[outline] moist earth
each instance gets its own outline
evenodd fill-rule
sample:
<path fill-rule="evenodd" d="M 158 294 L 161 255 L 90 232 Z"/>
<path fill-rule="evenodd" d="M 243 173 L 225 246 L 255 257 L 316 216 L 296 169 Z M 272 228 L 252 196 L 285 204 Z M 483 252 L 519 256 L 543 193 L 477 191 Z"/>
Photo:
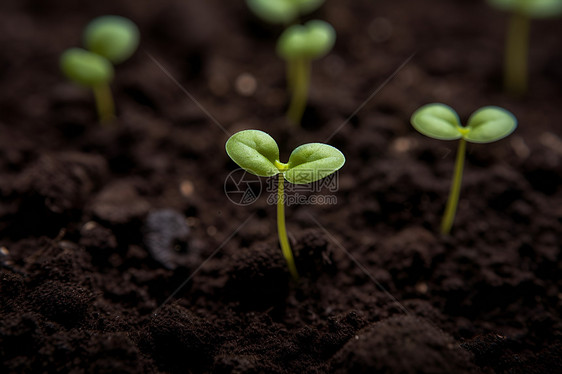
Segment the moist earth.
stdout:
<path fill-rule="evenodd" d="M 562 373 L 562 265 L 560 236 L 562 219 L 562 52 L 560 48 L 561 22 L 554 19 L 536 20 L 532 23 L 528 94 L 517 99 L 504 94 L 501 87 L 503 46 L 507 15 L 490 8 L 484 1 L 332 0 L 308 18 L 323 18 L 334 25 L 338 36 L 334 51 L 314 63 L 309 105 L 300 128 L 291 127 L 283 117 L 287 104 L 283 62 L 275 54 L 275 40 L 281 29 L 258 21 L 241 1 L 164 0 L 159 2 L 39 0 L 4 0 L 0 6 L 0 287 L 0 371 L 6 373 L 56 372 L 139 373 Z M 286 207 L 288 229 L 301 280 L 292 281 L 277 242 L 275 206 L 268 202 L 270 182 L 261 178 L 261 194 L 250 204 L 233 204 L 228 175 L 238 168 L 223 151 L 229 135 L 248 127 L 266 131 L 278 140 L 283 160 L 300 143 L 325 142 L 341 149 L 348 161 L 331 183 L 287 192 L 310 200 Z M 81 30 L 90 19 L 103 14 L 120 14 L 137 22 L 142 34 L 142 45 L 133 58 L 117 67 L 113 85 L 118 119 L 107 126 L 97 123 L 91 92 L 64 80 L 57 67 L 62 50 L 81 44 Z M 483 105 L 497 105 L 512 111 L 520 122 L 515 134 L 494 144 L 469 145 L 460 204 L 452 235 L 445 237 L 437 233 L 452 175 L 456 143 L 429 139 L 415 132 L 408 122 L 414 109 L 431 102 L 443 102 L 455 108 L 463 119 Z M 314 196 L 332 196 L 338 201 L 310 202 Z"/>

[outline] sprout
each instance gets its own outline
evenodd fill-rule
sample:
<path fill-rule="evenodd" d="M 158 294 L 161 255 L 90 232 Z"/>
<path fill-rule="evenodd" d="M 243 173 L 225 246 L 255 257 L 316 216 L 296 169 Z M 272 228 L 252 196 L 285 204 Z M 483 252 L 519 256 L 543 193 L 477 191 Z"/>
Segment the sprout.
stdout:
<path fill-rule="evenodd" d="M 514 95 L 521 95 L 527 90 L 527 61 L 529 38 L 530 18 L 544 18 L 558 16 L 562 14 L 562 0 L 488 0 L 489 5 L 501 10 L 510 12 L 511 16 L 508 26 L 505 51 L 504 70 L 504 81 L 505 89 L 510 93 Z"/>
<path fill-rule="evenodd" d="M 291 100 L 287 115 L 288 119 L 294 124 L 300 124 L 306 105 L 308 94 L 310 79 L 311 61 L 322 57 L 328 53 L 334 46 L 336 35 L 335 31 L 331 25 L 323 21 L 318 20 L 314 20 L 302 25 L 295 25 L 290 27 L 283 32 L 280 37 L 277 44 L 277 52 L 287 63 L 287 79 L 289 90 L 291 93 Z"/>
<path fill-rule="evenodd" d="M 226 144 L 226 151 L 233 161 L 247 171 L 257 176 L 268 177 L 278 175 L 277 222 L 279 239 L 283 255 L 287 262 L 289 270 L 294 279 L 298 280 L 298 274 L 286 231 L 284 207 L 284 179 L 294 184 L 305 184 L 317 181 L 339 170 L 345 164 L 345 157 L 339 150 L 329 145 L 318 143 L 310 143 L 299 146 L 291 153 L 288 163 L 282 163 L 279 159 L 279 149 L 274 139 L 266 133 L 258 130 L 245 130 L 237 133 L 229 138 Z"/>
<path fill-rule="evenodd" d="M 109 85 L 113 78 L 114 72 L 112 64 L 104 57 L 80 48 L 72 48 L 65 51 L 61 56 L 60 61 L 61 69 L 66 76 L 71 80 L 81 85 L 91 88 L 94 94 L 98 115 L 101 122 L 106 122 L 110 120 L 114 117 L 114 106 Z"/>
<path fill-rule="evenodd" d="M 450 233 L 457 207 L 460 193 L 466 148 L 466 142 L 479 143 L 490 143 L 501 139 L 511 134 L 517 126 L 517 121 L 513 114 L 506 110 L 495 106 L 488 106 L 480 108 L 471 115 L 466 126 L 462 126 L 456 112 L 448 106 L 438 103 L 432 103 L 424 106 L 415 111 L 411 117 L 411 122 L 415 129 L 425 135 L 436 139 L 447 140 L 453 140 L 460 139 L 455 165 L 455 170 L 451 189 L 441 226 L 441 232 L 446 235 Z"/>
<path fill-rule="evenodd" d="M 311 12 L 317 9 L 325 0 L 246 0 L 247 5 L 252 11 L 254 13 L 265 21 L 272 23 L 289 24 L 295 21 L 300 16 Z"/>
<path fill-rule="evenodd" d="M 99 119 L 102 123 L 110 121 L 115 116 L 114 104 L 109 84 L 113 78 L 114 72 L 112 64 L 120 63 L 129 58 L 137 48 L 139 43 L 139 30 L 133 22 L 120 16 L 102 16 L 90 22 L 84 32 L 84 43 L 89 51 L 78 48 L 67 49 L 61 56 L 60 61 L 61 70 L 70 80 L 93 89 Z"/>
<path fill-rule="evenodd" d="M 113 63 L 118 64 L 128 59 L 136 50 L 139 44 L 139 31 L 136 25 L 128 19 L 120 16 L 109 15 L 96 18 L 89 23 L 84 32 L 84 45 L 91 51 L 105 57 Z"/>

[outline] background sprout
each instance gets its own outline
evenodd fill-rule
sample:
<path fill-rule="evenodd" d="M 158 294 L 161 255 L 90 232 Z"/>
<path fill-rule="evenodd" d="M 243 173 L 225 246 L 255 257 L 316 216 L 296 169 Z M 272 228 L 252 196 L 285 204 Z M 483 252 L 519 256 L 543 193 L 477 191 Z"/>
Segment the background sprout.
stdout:
<path fill-rule="evenodd" d="M 110 15 L 96 18 L 88 24 L 84 32 L 84 43 L 89 51 L 77 48 L 66 50 L 61 57 L 61 69 L 68 78 L 82 85 L 92 88 L 94 94 L 99 120 L 103 123 L 112 120 L 115 116 L 114 102 L 109 84 L 114 74 L 112 63 L 119 63 L 129 58 L 137 49 L 139 42 L 139 30 L 133 22 L 123 17 Z"/>
<path fill-rule="evenodd" d="M 266 133 L 258 130 L 245 130 L 237 133 L 229 138 L 226 144 L 226 151 L 233 161 L 248 172 L 258 176 L 267 177 L 278 176 L 277 220 L 279 240 L 283 255 L 287 262 L 290 273 L 294 279 L 298 281 L 298 274 L 286 231 L 284 207 L 284 179 L 294 184 L 305 184 L 317 181 L 339 170 L 345 164 L 345 157 L 339 150 L 329 145 L 318 143 L 310 143 L 299 146 L 291 153 L 288 163 L 282 163 L 279 159 L 279 149 L 274 139 Z"/>
<path fill-rule="evenodd" d="M 115 64 L 123 62 L 133 54 L 139 45 L 139 31 L 136 25 L 130 20 L 121 16 L 109 15 L 96 18 L 89 23 L 85 29 L 83 38 L 85 47 L 93 52 L 105 57 Z"/>
<path fill-rule="evenodd" d="M 109 84 L 112 80 L 114 75 L 114 70 L 112 65 L 109 60 L 104 57 L 80 48 L 72 48 L 67 50 L 61 55 L 60 62 L 61 69 L 66 76 L 71 80 L 81 85 L 91 88 L 94 94 L 98 115 L 101 122 L 105 122 L 114 118 L 114 106 L 110 89 Z"/>
<path fill-rule="evenodd" d="M 511 13 L 510 19 L 507 32 L 504 62 L 504 81 L 505 89 L 510 93 L 514 95 L 521 95 L 527 90 L 527 60 L 529 40 L 530 18 L 542 18 L 558 16 L 562 14 L 562 0 L 488 0 L 489 4 L 494 7 Z"/>
<path fill-rule="evenodd" d="M 333 47 L 335 42 L 336 33 L 333 27 L 324 21 L 314 20 L 302 25 L 295 25 L 290 27 L 283 32 L 280 37 L 277 44 L 277 53 L 287 62 L 287 80 L 289 91 L 291 95 L 291 100 L 287 114 L 288 119 L 294 124 L 300 124 L 306 105 L 310 81 L 311 60 L 325 56 Z"/>
<path fill-rule="evenodd" d="M 271 23 L 289 24 L 295 21 L 300 16 L 311 12 L 317 9 L 325 0 L 245 0 L 252 12 L 265 21 Z"/>
<path fill-rule="evenodd" d="M 454 219 L 459 199 L 466 148 L 466 142 L 481 143 L 490 143 L 501 139 L 511 134 L 517 126 L 517 121 L 513 114 L 506 110 L 499 107 L 491 106 L 482 107 L 471 115 L 466 126 L 462 126 L 456 112 L 448 106 L 440 103 L 434 103 L 423 106 L 414 112 L 411 118 L 411 122 L 415 129 L 425 135 L 436 139 L 447 140 L 460 140 L 455 163 L 455 168 L 452 185 L 441 226 L 441 232 L 449 235 Z"/>

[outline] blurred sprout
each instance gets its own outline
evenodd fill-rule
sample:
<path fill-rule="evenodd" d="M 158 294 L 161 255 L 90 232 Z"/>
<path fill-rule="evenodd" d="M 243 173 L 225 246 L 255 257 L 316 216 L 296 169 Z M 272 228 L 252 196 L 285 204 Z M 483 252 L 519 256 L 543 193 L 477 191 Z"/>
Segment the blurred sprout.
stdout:
<path fill-rule="evenodd" d="M 81 85 L 91 88 L 94 94 L 98 115 L 100 122 L 107 122 L 114 118 L 114 105 L 109 85 L 113 78 L 114 74 L 114 70 L 110 61 L 104 57 L 95 53 L 79 48 L 72 48 L 67 50 L 61 55 L 60 64 L 62 72 L 71 80 Z"/>
<path fill-rule="evenodd" d="M 281 35 L 277 44 L 277 53 L 287 62 L 287 79 L 289 90 L 291 94 L 291 100 L 287 115 L 288 119 L 295 125 L 299 125 L 305 110 L 307 100 L 310 81 L 311 61 L 324 56 L 333 48 L 336 37 L 336 33 L 333 27 L 324 21 L 314 20 L 302 25 L 294 25 L 286 29 Z"/>
<path fill-rule="evenodd" d="M 105 57 L 115 64 L 123 62 L 131 56 L 136 50 L 139 44 L 139 31 L 136 25 L 128 19 L 120 16 L 109 15 L 96 18 L 88 24 L 84 32 L 84 43 L 87 49 Z"/>
<path fill-rule="evenodd" d="M 289 24 L 295 21 L 299 16 L 310 13 L 320 7 L 325 0 L 245 0 L 251 11 L 266 22 L 277 24 Z"/>
<path fill-rule="evenodd" d="M 492 6 L 500 10 L 523 14 L 531 18 L 544 18 L 557 16 L 562 14 L 562 0 L 488 0 L 488 3 Z"/>
<path fill-rule="evenodd" d="M 128 19 L 118 16 L 109 15 L 96 18 L 88 24 L 84 32 L 83 40 L 88 50 L 77 48 L 68 49 L 61 55 L 60 64 L 62 72 L 71 80 L 81 85 L 91 88 L 94 94 L 99 119 L 101 123 L 111 121 L 115 116 L 114 102 L 109 84 L 112 80 L 114 75 L 114 69 L 112 64 L 123 62 L 131 56 L 137 48 L 139 43 L 139 31 L 136 25 Z"/>
<path fill-rule="evenodd" d="M 81 85 L 91 88 L 101 85 L 110 83 L 113 78 L 114 72 L 113 66 L 108 59 L 95 53 L 79 48 L 72 48 L 65 51 L 61 56 L 60 62 L 63 73 L 71 80 Z"/>
<path fill-rule="evenodd" d="M 511 14 L 507 32 L 506 41 L 504 63 L 504 85 L 507 92 L 518 97 L 527 91 L 527 81 L 529 38 L 530 22 L 530 18 L 541 18 L 554 17 L 562 15 L 562 0 L 487 0 L 491 6 L 501 10 L 510 12 Z"/>

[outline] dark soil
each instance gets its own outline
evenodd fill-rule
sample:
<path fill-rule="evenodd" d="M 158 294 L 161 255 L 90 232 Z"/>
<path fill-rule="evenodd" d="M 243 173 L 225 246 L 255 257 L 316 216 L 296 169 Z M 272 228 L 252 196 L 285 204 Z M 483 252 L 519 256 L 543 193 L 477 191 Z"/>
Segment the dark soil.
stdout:
<path fill-rule="evenodd" d="M 502 55 L 506 15 L 489 8 L 482 0 L 330 0 L 313 16 L 332 22 L 339 35 L 334 52 L 315 63 L 310 101 L 301 129 L 290 129 L 283 117 L 286 101 L 283 62 L 274 55 L 274 42 L 280 29 L 260 23 L 247 10 L 243 1 L 137 1 L 3 0 L 0 9 L 0 372 L 186 373 L 562 373 L 562 257 L 561 253 L 562 185 L 562 24 L 558 19 L 533 22 L 529 94 L 516 100 L 501 91 Z M 237 168 L 223 150 L 229 134 L 248 127 L 266 130 L 279 141 L 283 160 L 296 145 L 323 140 L 341 149 L 348 159 L 339 176 L 337 193 L 325 189 L 304 195 L 335 195 L 338 203 L 287 206 L 287 222 L 302 280 L 292 282 L 277 243 L 274 206 L 268 204 L 266 189 L 255 203 L 243 207 L 232 203 L 223 190 L 228 174 Z M 142 47 L 130 61 L 118 66 L 113 88 L 119 117 L 110 127 L 97 124 L 91 93 L 66 81 L 58 71 L 58 57 L 65 48 L 80 45 L 80 32 L 89 19 L 102 14 L 121 14 L 136 21 L 142 32 Z M 520 126 L 511 137 L 490 145 L 470 145 L 460 206 L 452 237 L 437 235 L 452 173 L 456 143 L 435 141 L 416 133 L 408 123 L 412 111 L 429 102 L 444 102 L 455 108 L 464 119 L 482 105 L 500 105 L 516 114 Z M 413 54 L 413 58 L 354 116 L 354 111 Z M 192 102 L 166 71 L 198 101 Z"/>

